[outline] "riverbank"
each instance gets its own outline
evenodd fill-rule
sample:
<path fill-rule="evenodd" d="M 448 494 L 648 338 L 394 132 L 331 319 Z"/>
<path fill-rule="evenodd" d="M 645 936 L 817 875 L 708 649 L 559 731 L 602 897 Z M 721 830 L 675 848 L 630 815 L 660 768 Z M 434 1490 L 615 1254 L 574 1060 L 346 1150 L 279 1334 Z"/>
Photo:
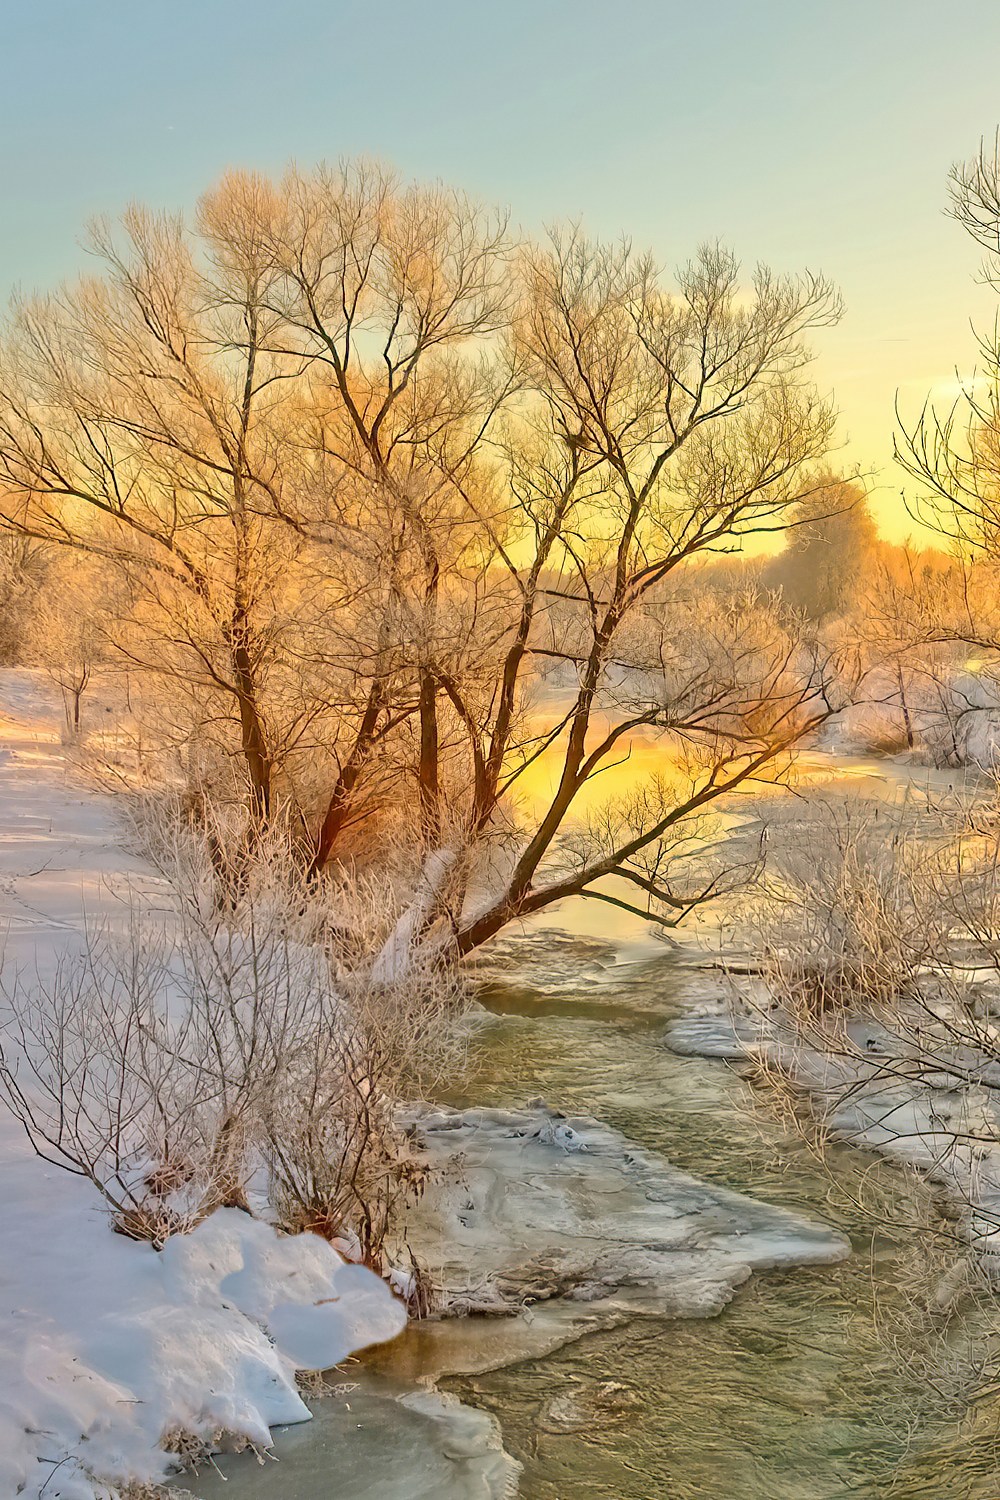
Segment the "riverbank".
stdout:
<path fill-rule="evenodd" d="M 98 1196 L 87 1182 L 35 1157 L 15 1122 L 4 1114 L 0 1128 L 0 1180 L 6 1206 L 0 1228 L 6 1314 L 1 1314 L 0 1487 L 13 1494 L 92 1500 L 104 1485 L 156 1484 L 176 1465 L 173 1450 L 205 1455 L 214 1447 L 269 1449 L 273 1429 L 309 1419 L 294 1373 L 336 1365 L 354 1350 L 398 1334 L 406 1319 L 401 1304 L 376 1277 L 342 1260 L 314 1235 L 289 1239 L 235 1209 L 217 1212 L 190 1234 L 173 1236 L 161 1253 L 114 1233 Z M 419 1259 L 452 1289 L 450 1313 L 470 1311 L 481 1288 L 498 1341 L 495 1362 L 504 1363 L 637 1315 L 704 1316 L 718 1312 L 755 1268 L 796 1261 L 835 1261 L 848 1252 L 844 1238 L 820 1226 L 697 1182 L 590 1119 L 570 1122 L 537 1108 L 529 1113 L 421 1111 L 417 1121 L 439 1184 L 424 1197 L 412 1229 Z M 61 745 L 61 705 L 36 674 L 19 671 L 0 676 L 0 858 L 5 978 L 45 986 L 97 927 L 124 932 L 136 905 L 153 924 L 169 919 L 170 892 L 152 871 L 125 851 L 113 801 L 78 778 Z M 426 1379 L 396 1389 L 378 1424 L 390 1470 L 394 1449 L 384 1432 L 398 1420 L 402 1435 L 423 1431 L 429 1455 L 464 1450 L 465 1481 L 492 1497 L 508 1493 L 514 1471 L 489 1420 L 432 1393 Z M 461 1320 L 451 1316 L 434 1325 L 443 1352 Z M 459 1355 L 435 1359 L 437 1374 L 471 1368 Z M 465 1274 L 467 1306 L 455 1284 Z M 378 1448 L 363 1463 L 378 1465 Z"/>
<path fill-rule="evenodd" d="M 93 1500 L 101 1478 L 159 1480 L 172 1462 L 162 1439 L 208 1447 L 224 1433 L 274 1451 L 278 1463 L 236 1455 L 182 1483 L 204 1497 L 237 1493 L 241 1500 L 323 1500 L 334 1469 L 344 1500 L 503 1500 L 518 1480 L 526 1500 L 648 1500 L 649 1493 L 775 1500 L 834 1500 L 848 1475 L 894 1474 L 905 1453 L 894 1433 L 943 1418 L 962 1385 L 961 1363 L 943 1364 L 914 1329 L 912 1371 L 886 1357 L 872 1319 L 873 1289 L 905 1326 L 903 1252 L 884 1224 L 906 1216 L 895 1195 L 918 1190 L 878 1176 L 860 1153 L 834 1153 L 834 1175 L 879 1186 L 876 1217 L 847 1211 L 793 1139 L 754 1118 L 737 1079 L 715 1063 L 674 1057 L 659 1039 L 710 983 L 632 927 L 602 941 L 569 926 L 511 935 L 483 961 L 479 1072 L 417 1118 L 444 1185 L 425 1198 L 412 1228 L 421 1257 L 456 1299 L 484 1296 L 491 1315 L 411 1323 L 399 1337 L 334 1374 L 308 1425 L 293 1371 L 326 1365 L 402 1326 L 401 1306 L 374 1282 L 312 1237 L 281 1241 L 264 1225 L 232 1211 L 171 1242 L 164 1256 L 113 1235 L 87 1187 L 38 1162 L 7 1129 L 0 1141 L 0 1178 L 7 1197 L 4 1353 L 3 1484 L 34 1499 Z M 85 916 L 121 920 L 124 892 L 139 887 L 152 913 L 166 900 L 153 875 L 123 853 L 111 801 L 72 781 L 59 744 L 58 711 L 26 673 L 5 682 L 0 817 L 8 954 L 29 971 L 79 944 Z"/>
<path fill-rule="evenodd" d="M 718 1316 L 703 1321 L 637 1317 L 565 1344 L 550 1353 L 486 1369 L 488 1329 L 455 1325 L 467 1348 L 449 1352 L 480 1373 L 444 1378 L 444 1387 L 488 1410 L 501 1423 L 505 1445 L 523 1464 L 522 1495 L 528 1500 L 647 1500 L 654 1494 L 751 1500 L 817 1500 L 906 1496 L 910 1463 L 957 1420 L 980 1345 L 978 1330 L 957 1320 L 945 1327 L 912 1301 L 908 1292 L 929 1258 L 909 1226 L 927 1216 L 927 1190 L 865 1152 L 833 1144 L 820 1162 L 796 1132 L 757 1108 L 751 1084 L 717 1061 L 678 1057 L 662 1045 L 663 1030 L 719 978 L 693 971 L 653 941 L 641 956 L 631 935 L 617 955 L 602 944 L 548 930 L 509 940 L 484 997 L 494 1016 L 474 1094 L 497 1108 L 523 1107 L 536 1094 L 558 1101 L 569 1117 L 585 1108 L 633 1143 L 706 1182 L 826 1223 L 853 1241 L 854 1255 L 836 1264 L 762 1272 L 746 1282 Z M 364 1362 L 417 1372 L 433 1369 L 439 1353 L 431 1329 L 412 1325 L 402 1339 Z M 966 1488 L 963 1470 L 951 1468 L 956 1500 L 992 1496 L 990 1488 Z"/>
<path fill-rule="evenodd" d="M 1000 1120 L 994 1100 L 1000 1077 L 995 1061 L 967 1046 L 960 1055 L 943 1043 L 931 1064 L 908 1044 L 904 1033 L 860 1011 L 847 1017 L 815 1020 L 806 1031 L 775 1004 L 762 980 L 749 997 L 747 977 L 733 978 L 731 994 L 693 1005 L 691 1013 L 674 1020 L 665 1031 L 665 1043 L 681 1056 L 712 1058 L 753 1065 L 773 1087 L 794 1091 L 810 1102 L 817 1127 L 832 1138 L 885 1157 L 897 1165 L 918 1170 L 941 1189 L 940 1198 L 989 1283 L 1000 1279 Z"/>
<path fill-rule="evenodd" d="M 174 1236 L 161 1253 L 114 1233 L 101 1200 L 87 1181 L 35 1157 L 17 1121 L 0 1109 L 0 1494 L 40 1500 L 106 1500 L 110 1486 L 160 1482 L 177 1463 L 173 1450 L 200 1452 L 220 1442 L 268 1447 L 273 1426 L 309 1419 L 296 1385 L 295 1370 L 330 1366 L 371 1342 L 395 1336 L 406 1321 L 401 1305 L 378 1278 L 341 1258 L 317 1237 L 281 1238 L 269 1226 L 235 1210 L 218 1211 L 190 1234 Z M 82 952 L 87 929 L 123 930 L 133 900 L 154 925 L 166 912 L 167 893 L 152 872 L 125 852 L 113 802 L 80 782 L 69 765 L 60 741 L 61 704 L 33 672 L 0 673 L 0 910 L 4 983 L 49 984 L 58 966 Z"/>
<path fill-rule="evenodd" d="M 978 1327 L 951 1322 L 945 1347 L 941 1328 L 908 1297 L 917 1263 L 927 1259 L 907 1227 L 926 1212 L 926 1190 L 867 1153 L 834 1144 L 820 1164 L 798 1135 L 755 1108 L 753 1092 L 736 1071 L 716 1061 L 679 1057 L 662 1044 L 663 1029 L 719 978 L 696 973 L 658 943 L 629 933 L 620 946 L 550 927 L 507 938 L 480 970 L 488 1016 L 479 1030 L 479 1069 L 446 1098 L 449 1110 L 538 1115 L 537 1097 L 559 1102 L 571 1130 L 588 1114 L 644 1155 L 698 1180 L 700 1193 L 735 1192 L 760 1205 L 824 1224 L 853 1243 L 854 1255 L 832 1264 L 762 1270 L 748 1278 L 716 1317 L 662 1317 L 652 1310 L 549 1335 L 561 1304 L 550 1297 L 525 1309 L 523 1319 L 476 1317 L 410 1323 L 403 1335 L 338 1372 L 310 1427 L 277 1435 L 277 1464 L 260 1467 L 245 1458 L 219 1459 L 226 1481 L 206 1472 L 189 1484 L 202 1500 L 329 1500 L 336 1444 L 349 1435 L 356 1392 L 336 1390 L 340 1381 L 383 1396 L 432 1385 L 491 1423 L 520 1470 L 520 1500 L 650 1500 L 650 1496 L 738 1500 L 917 1500 L 934 1492 L 909 1486 L 912 1466 L 954 1430 L 982 1344 Z M 409 1500 L 411 1491 L 375 1488 L 370 1456 L 379 1450 L 390 1464 L 397 1449 L 393 1425 L 368 1426 L 355 1439 L 370 1461 L 367 1481 L 351 1465 L 343 1500 Z M 949 1460 L 954 1500 L 993 1500 L 995 1489 Z M 433 1474 L 450 1476 L 458 1500 L 489 1494 L 438 1456 Z M 423 1467 L 414 1466 L 412 1495 L 433 1500 Z M 588 1317 L 590 1308 L 563 1302 L 565 1315 Z M 604 1193 L 596 1209 L 607 1214 L 615 1197 Z M 510 1253 L 506 1239 L 493 1252 L 499 1260 Z M 558 1241 L 562 1226 L 549 1224 L 550 1241 Z M 442 1429 L 426 1435 L 444 1449 Z M 515 1136 L 502 1149 L 522 1149 Z"/>
<path fill-rule="evenodd" d="M 705 943 L 686 945 L 683 958 L 703 980 L 665 1032 L 665 1043 L 681 1056 L 714 1058 L 756 1069 L 768 1092 L 811 1112 L 813 1131 L 923 1173 L 989 1285 L 1000 1279 L 1000 1067 L 995 1046 L 1000 1005 L 991 948 L 989 887 L 983 884 L 981 915 L 969 906 L 969 931 L 962 946 L 961 895 L 957 895 L 952 944 L 918 950 L 919 930 L 907 927 L 905 900 L 894 921 L 891 893 L 880 918 L 872 916 L 893 879 L 879 863 L 882 852 L 898 845 L 935 856 L 967 819 L 989 824 L 996 784 L 978 774 L 909 764 L 899 758 L 879 760 L 805 757 L 794 804 L 754 810 L 742 833 L 749 842 L 767 842 L 775 890 L 790 869 L 790 913 L 803 924 L 801 943 L 779 924 L 769 936 L 766 924 L 755 940 L 771 957 L 761 960 L 753 936 L 737 926 Z M 811 985 L 823 965 L 825 941 L 835 965 L 838 942 L 855 945 L 859 978 L 831 994 Z M 920 903 L 947 900 L 947 882 L 936 897 L 933 881 L 921 898 L 910 896 L 929 933 L 946 921 L 947 908 L 923 911 Z M 830 860 L 827 885 L 816 861 Z M 867 949 L 864 923 L 874 921 Z M 812 941 L 819 950 L 809 966 Z M 795 968 L 802 949 L 804 970 Z"/>

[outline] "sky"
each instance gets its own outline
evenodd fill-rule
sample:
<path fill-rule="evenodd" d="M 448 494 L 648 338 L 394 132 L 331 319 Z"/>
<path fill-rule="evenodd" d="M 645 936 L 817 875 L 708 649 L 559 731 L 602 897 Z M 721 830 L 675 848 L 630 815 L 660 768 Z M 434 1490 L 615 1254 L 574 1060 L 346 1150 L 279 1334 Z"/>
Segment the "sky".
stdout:
<path fill-rule="evenodd" d="M 898 539 L 912 529 L 900 497 L 906 479 L 891 461 L 895 398 L 912 415 L 929 391 L 946 400 L 957 374 L 970 375 L 977 356 L 970 321 L 993 324 L 991 295 L 976 280 L 980 253 L 945 213 L 948 170 L 1000 126 L 1000 4 L 992 0 L 683 0 L 502 0 L 383 0 L 370 4 L 309 0 L 4 0 L 0 104 L 0 291 L 44 289 L 86 264 L 79 237 L 90 215 L 118 211 L 132 198 L 171 210 L 191 205 L 228 165 L 268 170 L 360 153 L 381 157 L 414 179 L 441 179 L 508 208 L 528 232 L 571 217 L 597 235 L 626 236 L 674 268 L 705 239 L 722 239 L 748 264 L 823 271 L 841 288 L 847 311 L 840 327 L 817 337 L 816 379 L 842 412 L 835 463 L 873 473 L 873 506 L 885 530 Z"/>

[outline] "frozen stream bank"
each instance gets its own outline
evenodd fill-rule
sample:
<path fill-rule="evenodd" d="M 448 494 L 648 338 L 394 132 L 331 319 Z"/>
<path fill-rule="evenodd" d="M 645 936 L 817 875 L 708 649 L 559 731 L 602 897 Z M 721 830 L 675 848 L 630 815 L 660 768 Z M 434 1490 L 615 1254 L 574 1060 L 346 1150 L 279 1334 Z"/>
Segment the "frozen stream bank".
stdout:
<path fill-rule="evenodd" d="M 495 948 L 479 1074 L 424 1121 L 433 1153 L 461 1167 L 447 1192 L 427 1200 L 413 1234 L 454 1297 L 523 1304 L 520 1315 L 456 1318 L 418 1325 L 338 1374 L 311 1424 L 280 1426 L 303 1413 L 291 1369 L 395 1331 L 396 1303 L 356 1301 L 362 1327 L 317 1343 L 318 1322 L 334 1333 L 348 1280 L 319 1243 L 290 1242 L 308 1276 L 240 1215 L 164 1258 L 114 1237 L 82 1188 L 31 1159 L 13 1130 L 0 1138 L 4 1244 L 0 1492 L 72 1500 L 99 1493 L 76 1458 L 115 1472 L 163 1473 L 158 1441 L 167 1423 L 205 1431 L 229 1424 L 277 1444 L 278 1461 L 258 1465 L 247 1455 L 219 1460 L 228 1482 L 208 1473 L 188 1485 L 208 1500 L 496 1500 L 518 1483 L 526 1500 L 715 1500 L 889 1500 L 996 1500 L 996 1470 L 985 1444 L 971 1445 L 955 1425 L 956 1397 L 983 1340 L 932 1345 L 907 1293 L 916 1247 L 889 1227 L 920 1213 L 919 1188 L 863 1154 L 839 1148 L 822 1172 L 796 1138 L 753 1110 L 743 1083 L 720 1062 L 674 1056 L 661 1042 L 666 1027 L 696 1005 L 703 978 L 630 932 L 609 933 L 607 942 L 575 935 L 567 928 L 532 931 Z M 68 780 L 55 725 L 27 677 L 5 684 L 0 813 L 3 822 L 2 893 L 9 956 L 28 969 L 79 939 L 81 911 L 115 920 L 123 881 L 158 896 L 147 872 L 123 856 L 107 802 Z M 544 1097 L 566 1117 L 531 1102 Z"/>
<path fill-rule="evenodd" d="M 819 1164 L 800 1137 L 760 1109 L 761 1096 L 722 1060 L 678 1056 L 663 1043 L 667 1030 L 719 997 L 718 977 L 696 972 L 634 928 L 610 926 L 594 937 L 594 911 L 565 908 L 552 925 L 501 942 L 484 968 L 484 999 L 494 1017 L 482 1035 L 482 1068 L 465 1090 L 444 1101 L 456 1110 L 526 1111 L 540 1097 L 567 1113 L 598 1119 L 638 1149 L 707 1184 L 739 1192 L 850 1237 L 855 1253 L 841 1262 L 768 1271 L 751 1277 L 715 1318 L 665 1318 L 650 1310 L 586 1328 L 569 1341 L 545 1327 L 550 1318 L 597 1314 L 562 1297 L 535 1304 L 518 1347 L 509 1319 L 475 1318 L 416 1325 L 343 1376 L 392 1391 L 434 1381 L 496 1420 L 506 1448 L 522 1465 L 519 1494 L 527 1500 L 943 1500 L 995 1500 L 1000 1489 L 995 1422 L 989 1409 L 967 1408 L 965 1397 L 991 1341 L 981 1326 L 930 1320 L 912 1290 L 927 1274 L 926 1243 L 912 1226 L 926 1220 L 929 1198 L 922 1185 L 862 1151 L 835 1144 Z M 320 1403 L 313 1423 L 280 1439 L 283 1468 L 224 1461 L 229 1483 L 209 1478 L 195 1489 L 208 1500 L 326 1500 L 392 1496 L 374 1486 L 355 1489 L 329 1461 L 306 1462 L 350 1420 L 349 1396 Z M 889 796 L 907 774 L 901 767 L 824 759 L 824 785 L 855 795 Z M 460 1496 L 489 1495 L 452 1461 L 446 1467 Z M 391 1430 L 367 1429 L 367 1442 L 385 1452 Z M 457 1265 L 443 1268 L 460 1291 L 472 1279 Z M 467 1231 L 474 1241 L 483 1225 L 472 1215 Z"/>
<path fill-rule="evenodd" d="M 701 1180 L 689 1190 L 708 1206 L 703 1253 L 737 1189 L 768 1208 L 735 1201 L 788 1230 L 780 1210 L 852 1238 L 855 1254 L 833 1264 L 802 1265 L 753 1274 L 716 1317 L 671 1318 L 651 1305 L 656 1285 L 643 1288 L 641 1308 L 550 1298 L 535 1303 L 524 1319 L 480 1317 L 411 1325 L 402 1336 L 338 1377 L 387 1395 L 434 1381 L 497 1420 L 506 1450 L 522 1464 L 519 1494 L 529 1500 L 826 1500 L 935 1499 L 943 1492 L 924 1479 L 910 1424 L 935 1443 L 953 1431 L 954 1404 L 968 1356 L 981 1347 L 974 1333 L 944 1351 L 931 1348 L 907 1298 L 914 1248 L 879 1221 L 912 1221 L 921 1190 L 888 1167 L 846 1147 L 834 1149 L 824 1171 L 796 1138 L 762 1116 L 755 1125 L 748 1087 L 721 1063 L 678 1057 L 661 1044 L 664 1025 L 684 1012 L 705 980 L 660 951 L 654 957 L 549 930 L 511 941 L 484 996 L 495 1017 L 482 1036 L 483 1064 L 468 1093 L 487 1104 L 476 1109 L 456 1095 L 443 1138 L 470 1151 L 471 1200 L 455 1190 L 454 1211 L 468 1213 L 468 1252 L 478 1258 L 497 1215 L 488 1140 L 471 1122 L 496 1109 L 498 1130 L 519 1131 L 546 1119 L 528 1104 L 538 1096 L 560 1101 L 575 1129 L 577 1109 L 608 1122 L 597 1134 L 634 1143 L 641 1176 L 651 1157 L 669 1178 L 688 1173 Z M 206 1500 L 396 1500 L 393 1488 L 378 1489 L 371 1466 L 364 1486 L 330 1459 L 354 1414 L 357 1391 L 318 1403 L 313 1424 L 278 1438 L 279 1463 L 259 1468 L 243 1459 L 221 1460 L 228 1483 L 207 1475 L 193 1487 Z M 978 1460 L 968 1450 L 950 1473 L 956 1500 L 996 1500 L 993 1480 L 974 1473 Z M 463 1450 L 442 1465 L 451 1485 L 441 1495 L 489 1496 Z M 365 1416 L 357 1441 L 383 1462 L 396 1453 L 396 1427 Z M 562 1244 L 566 1221 L 545 1223 L 540 1209 L 523 1231 L 529 1256 L 538 1230 Z M 442 1269 L 458 1291 L 472 1282 L 458 1251 Z M 511 1217 L 525 1219 L 534 1195 L 523 1171 Z M 510 1255 L 510 1229 L 477 1263 L 498 1263 Z M 529 1133 L 507 1137 L 500 1153 L 534 1151 Z M 715 1270 L 728 1275 L 739 1253 L 738 1224 L 730 1220 L 732 1262 Z M 559 1176 L 571 1168 L 572 1153 L 546 1157 Z M 465 1206 L 476 1199 L 489 1203 L 486 1221 Z M 593 1209 L 598 1220 L 608 1212 L 607 1191 Z M 825 1259 L 836 1239 L 822 1229 Z M 539 1266 L 553 1285 L 555 1267 Z M 436 1494 L 417 1487 L 401 1495 Z"/>
<path fill-rule="evenodd" d="M 277 1447 L 277 1465 L 254 1469 L 244 1457 L 220 1464 L 229 1481 L 207 1475 L 194 1483 L 197 1494 L 210 1496 L 234 1481 L 238 1494 L 295 1500 L 324 1495 L 386 1500 L 507 1495 L 516 1481 L 516 1465 L 505 1461 L 485 1415 L 409 1388 L 538 1359 L 595 1333 L 643 1320 L 715 1317 L 756 1269 L 838 1263 L 850 1253 L 848 1239 L 821 1222 L 699 1180 L 589 1117 L 565 1116 L 538 1103 L 523 1110 L 484 1108 L 415 1110 L 410 1122 L 425 1144 L 437 1178 L 414 1214 L 409 1235 L 418 1258 L 447 1294 L 451 1316 L 426 1321 L 380 1362 L 381 1374 L 346 1370 L 318 1411 L 314 1433 L 284 1436 Z"/>

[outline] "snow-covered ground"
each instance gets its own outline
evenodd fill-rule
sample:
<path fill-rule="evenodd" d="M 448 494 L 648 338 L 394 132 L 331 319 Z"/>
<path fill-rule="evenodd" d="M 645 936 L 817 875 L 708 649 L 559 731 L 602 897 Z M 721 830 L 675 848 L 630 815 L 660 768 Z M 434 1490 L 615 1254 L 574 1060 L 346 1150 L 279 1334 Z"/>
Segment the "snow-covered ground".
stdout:
<path fill-rule="evenodd" d="M 40 1500 L 101 1500 L 129 1480 L 158 1480 L 173 1463 L 161 1444 L 180 1432 L 206 1439 L 221 1431 L 267 1446 L 272 1425 L 305 1420 L 309 1414 L 295 1388 L 294 1369 L 328 1367 L 364 1345 L 394 1337 L 406 1322 L 402 1306 L 372 1272 L 342 1262 L 330 1246 L 314 1236 L 279 1237 L 270 1227 L 236 1210 L 219 1211 L 191 1234 L 174 1237 L 161 1252 L 114 1234 L 94 1189 L 80 1179 L 35 1158 L 18 1125 L 0 1108 L 0 1496 Z M 152 915 L 166 900 L 154 876 L 124 851 L 111 801 L 76 777 L 60 745 L 61 705 L 42 677 L 27 671 L 0 672 L 0 911 L 4 977 L 20 972 L 43 983 L 61 956 L 81 944 L 85 924 L 125 922 L 125 889 L 139 890 Z"/>

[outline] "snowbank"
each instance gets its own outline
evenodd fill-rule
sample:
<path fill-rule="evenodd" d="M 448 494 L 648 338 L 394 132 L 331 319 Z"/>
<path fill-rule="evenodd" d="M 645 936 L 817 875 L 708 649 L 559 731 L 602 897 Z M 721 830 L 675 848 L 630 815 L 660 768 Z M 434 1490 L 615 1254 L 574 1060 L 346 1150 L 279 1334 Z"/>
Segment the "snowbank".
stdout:
<path fill-rule="evenodd" d="M 82 1190 L 49 1181 L 41 1204 L 34 1172 L 7 1163 L 1 1255 L 4 1266 L 0 1382 L 0 1494 L 52 1500 L 90 1500 L 102 1491 L 93 1481 L 159 1480 L 175 1463 L 160 1445 L 177 1433 L 211 1442 L 222 1433 L 266 1448 L 272 1425 L 304 1421 L 310 1416 L 295 1388 L 294 1369 L 329 1367 L 365 1344 L 395 1336 L 406 1322 L 403 1309 L 376 1277 L 363 1268 L 346 1264 L 316 1236 L 281 1238 L 269 1227 L 236 1210 L 219 1211 L 189 1235 L 173 1237 L 161 1253 L 114 1235 Z"/>
<path fill-rule="evenodd" d="M 461 1404 L 455 1397 L 431 1390 L 401 1391 L 395 1383 L 352 1369 L 349 1379 L 335 1386 L 316 1404 L 314 1421 L 307 1428 L 283 1434 L 279 1447 L 280 1470 L 254 1463 L 248 1455 L 219 1458 L 215 1471 L 204 1470 L 188 1483 L 200 1500 L 221 1500 L 235 1493 L 239 1500 L 287 1500 L 291 1497 L 347 1497 L 370 1500 L 509 1500 L 517 1494 L 518 1464 L 503 1451 L 498 1424 L 487 1412 Z"/>
<path fill-rule="evenodd" d="M 404 1309 L 379 1279 L 363 1268 L 344 1263 L 329 1245 L 314 1236 L 287 1238 L 237 1210 L 218 1212 L 191 1234 L 171 1239 L 161 1253 L 114 1234 L 93 1191 L 82 1181 L 36 1159 L 10 1117 L 0 1113 L 0 1493 L 35 1500 L 90 1500 L 127 1479 L 157 1480 L 172 1464 L 161 1443 L 180 1433 L 207 1440 L 220 1431 L 259 1445 L 269 1445 L 271 1425 L 303 1421 L 309 1415 L 294 1386 L 295 1368 L 325 1368 L 367 1344 L 394 1337 L 406 1323 Z M 125 921 L 124 887 L 141 890 L 151 910 L 164 903 L 157 878 L 123 852 L 109 800 L 73 782 L 60 745 L 61 704 L 35 673 L 0 673 L 0 919 L 4 930 L 3 967 L 46 978 L 62 955 L 81 943 L 85 922 Z"/>

